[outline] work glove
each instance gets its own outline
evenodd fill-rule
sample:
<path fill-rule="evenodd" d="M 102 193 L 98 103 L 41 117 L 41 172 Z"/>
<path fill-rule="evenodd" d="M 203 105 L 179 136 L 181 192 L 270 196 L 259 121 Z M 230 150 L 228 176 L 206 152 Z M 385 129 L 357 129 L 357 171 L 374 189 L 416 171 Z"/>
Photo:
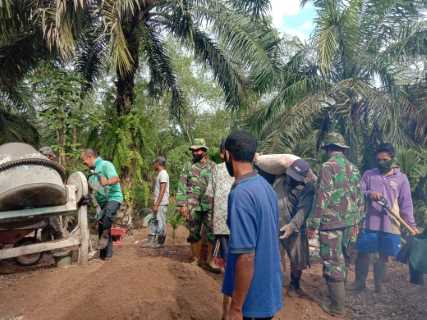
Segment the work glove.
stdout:
<path fill-rule="evenodd" d="M 283 235 L 280 236 L 280 239 L 286 239 L 290 237 L 293 233 L 293 228 L 291 224 L 285 224 L 280 230 L 280 232 L 283 232 Z"/>
<path fill-rule="evenodd" d="M 85 205 L 89 206 L 91 203 L 91 197 L 90 195 L 86 195 L 84 196 L 79 200 L 78 205 L 79 207 Z"/>

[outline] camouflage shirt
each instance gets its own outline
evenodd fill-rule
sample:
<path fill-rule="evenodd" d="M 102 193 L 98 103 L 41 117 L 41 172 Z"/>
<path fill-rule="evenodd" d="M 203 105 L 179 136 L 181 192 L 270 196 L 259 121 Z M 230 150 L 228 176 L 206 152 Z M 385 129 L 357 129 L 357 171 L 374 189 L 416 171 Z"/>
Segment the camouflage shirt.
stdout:
<path fill-rule="evenodd" d="M 212 175 L 215 169 L 216 164 L 209 160 L 205 164 L 197 163 L 189 163 L 185 165 L 178 184 L 178 188 L 176 198 L 177 207 L 182 207 L 187 206 L 192 211 L 213 211 L 213 189 L 208 187 L 212 185 Z"/>
<path fill-rule="evenodd" d="M 336 153 L 326 162 L 322 165 L 319 178 L 313 215 L 308 222 L 309 228 L 324 230 L 330 230 L 342 228 L 358 224 L 362 220 L 364 209 L 364 199 L 359 187 L 360 175 L 359 170 L 341 153 Z"/>

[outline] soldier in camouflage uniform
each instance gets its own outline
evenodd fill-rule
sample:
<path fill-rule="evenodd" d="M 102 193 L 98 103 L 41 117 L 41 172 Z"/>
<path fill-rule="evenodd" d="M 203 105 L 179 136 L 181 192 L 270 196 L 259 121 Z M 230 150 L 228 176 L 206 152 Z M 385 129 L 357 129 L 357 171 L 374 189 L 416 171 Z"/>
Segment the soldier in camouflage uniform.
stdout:
<path fill-rule="evenodd" d="M 314 211 L 308 223 L 309 237 L 314 238 L 315 230 L 319 230 L 320 253 L 323 263 L 323 273 L 327 283 L 331 301 L 331 305 L 323 305 L 322 308 L 329 313 L 335 315 L 344 313 L 345 286 L 344 285 L 352 247 L 356 243 L 359 223 L 363 217 L 364 207 L 364 199 L 359 188 L 360 174 L 358 169 L 345 157 L 344 152 L 348 148 L 343 137 L 337 133 L 329 133 L 326 138 L 323 147 L 329 156 L 329 160 L 323 164 L 320 171 Z"/>
<path fill-rule="evenodd" d="M 186 220 L 186 225 L 190 234 L 187 240 L 191 245 L 193 257 L 201 266 L 205 267 L 209 266 L 209 262 L 204 260 L 201 256 L 206 256 L 209 261 L 211 260 L 215 237 L 213 233 L 213 195 L 212 184 L 212 178 L 215 168 L 215 163 L 209 160 L 207 153 L 208 149 L 204 139 L 195 139 L 194 144 L 190 147 L 193 157 L 192 163 L 188 163 L 184 168 L 179 181 L 176 199 L 177 206 L 180 213 Z M 207 238 L 207 253 L 202 255 L 202 239 Z"/>

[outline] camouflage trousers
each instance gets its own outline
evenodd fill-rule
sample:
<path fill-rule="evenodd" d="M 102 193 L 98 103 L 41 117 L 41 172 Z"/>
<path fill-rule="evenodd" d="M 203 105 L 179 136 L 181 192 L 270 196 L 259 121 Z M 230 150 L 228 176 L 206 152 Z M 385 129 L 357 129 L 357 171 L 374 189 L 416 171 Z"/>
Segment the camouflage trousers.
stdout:
<path fill-rule="evenodd" d="M 190 233 L 188 238 L 188 242 L 192 243 L 200 241 L 205 236 L 207 240 L 213 243 L 215 240 L 215 236 L 213 232 L 213 225 L 212 212 L 206 211 L 193 211 L 191 214 L 191 218 L 186 222 L 186 226 Z"/>
<path fill-rule="evenodd" d="M 357 239 L 357 234 L 352 227 L 346 227 L 348 228 L 341 229 L 322 231 L 319 232 L 320 249 L 320 254 L 323 264 L 323 275 L 328 281 L 341 282 L 346 280 L 347 271 L 353 252 L 354 247 Z"/>

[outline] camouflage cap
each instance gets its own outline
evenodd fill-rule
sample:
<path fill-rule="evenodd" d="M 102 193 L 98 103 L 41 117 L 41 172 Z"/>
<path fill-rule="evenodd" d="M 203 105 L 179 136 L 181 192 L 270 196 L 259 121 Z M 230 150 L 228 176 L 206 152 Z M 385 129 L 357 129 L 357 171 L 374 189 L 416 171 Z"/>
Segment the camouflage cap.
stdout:
<path fill-rule="evenodd" d="M 56 155 L 51 147 L 47 146 L 45 146 L 41 148 L 40 147 L 39 151 L 41 154 L 47 157 L 57 158 L 56 157 Z"/>
<path fill-rule="evenodd" d="M 344 149 L 348 149 L 351 148 L 347 145 L 346 144 L 344 137 L 339 133 L 335 132 L 331 132 L 327 134 L 323 140 L 322 147 L 324 148 L 331 145 L 339 147 Z"/>
<path fill-rule="evenodd" d="M 191 150 L 195 150 L 202 149 L 208 150 L 205 139 L 201 138 L 195 138 L 193 144 L 189 149 Z"/>

